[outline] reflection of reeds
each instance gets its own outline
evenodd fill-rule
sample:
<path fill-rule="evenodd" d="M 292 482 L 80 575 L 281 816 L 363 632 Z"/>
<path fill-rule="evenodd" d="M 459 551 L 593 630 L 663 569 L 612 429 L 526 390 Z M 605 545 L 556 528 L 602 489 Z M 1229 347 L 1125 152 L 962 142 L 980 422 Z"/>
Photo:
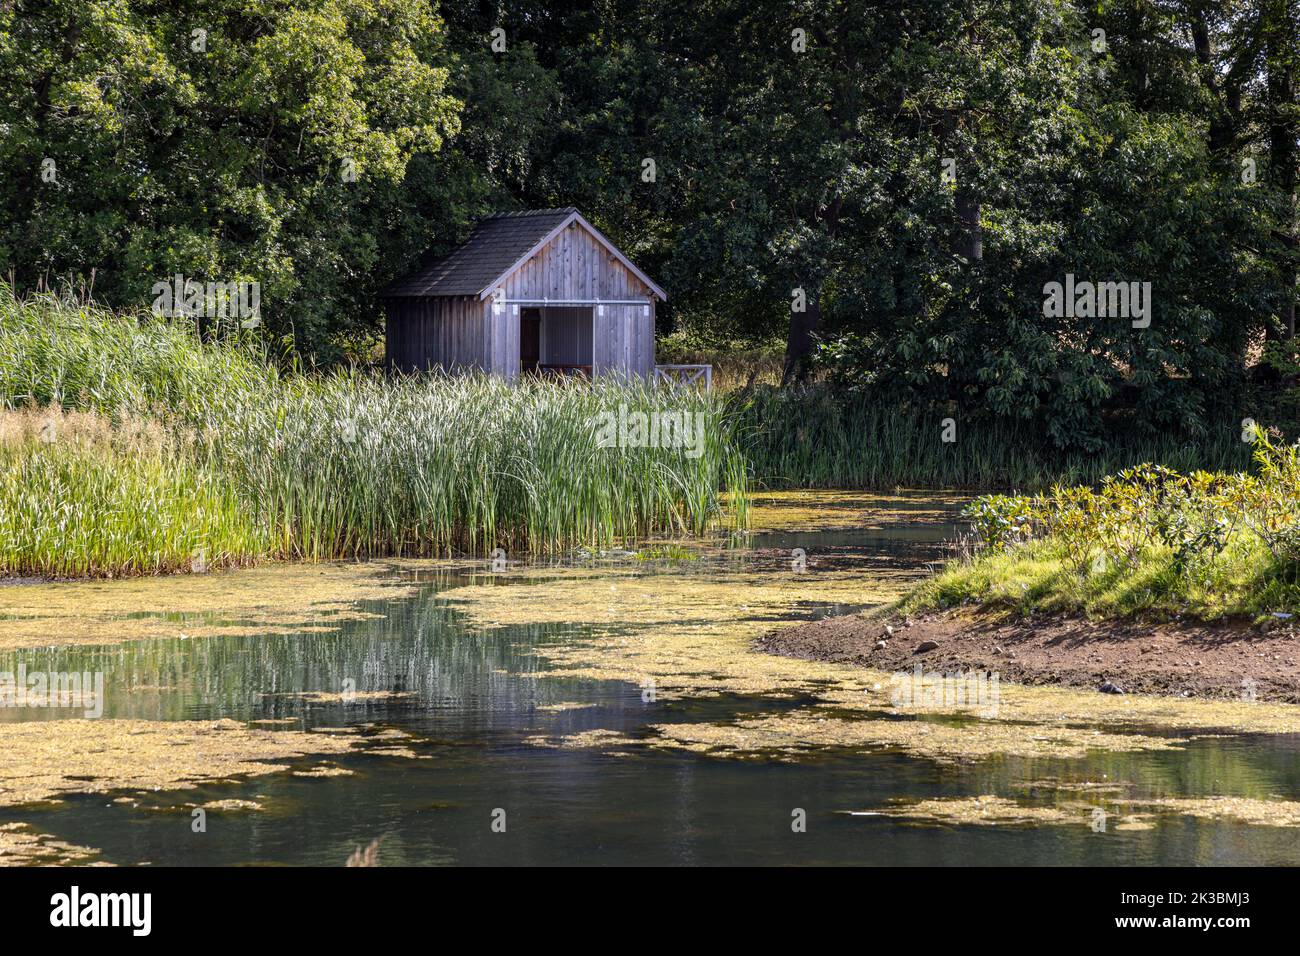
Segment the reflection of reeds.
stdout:
<path fill-rule="evenodd" d="M 540 551 L 612 543 L 624 537 L 704 532 L 719 516 L 718 491 L 731 491 L 743 522 L 746 469 L 720 401 L 714 396 L 666 390 L 638 381 L 508 383 L 480 376 L 381 377 L 347 371 L 321 376 L 283 376 L 242 342 L 201 343 L 187 327 L 149 316 L 128 317 L 47 296 L 20 303 L 0 287 L 0 399 L 12 410 L 0 420 L 0 504 L 5 510 L 0 541 L 0 573 L 90 574 L 147 573 L 184 569 L 196 555 L 208 567 L 264 556 L 317 559 L 474 550 Z M 636 411 L 688 411 L 704 420 L 702 455 L 686 455 L 681 447 L 597 447 L 597 420 L 624 407 Z"/>
<path fill-rule="evenodd" d="M 349 867 L 380 867 L 379 854 L 379 846 L 382 838 L 376 838 L 364 848 L 358 847 L 348 858 L 345 865 Z"/>

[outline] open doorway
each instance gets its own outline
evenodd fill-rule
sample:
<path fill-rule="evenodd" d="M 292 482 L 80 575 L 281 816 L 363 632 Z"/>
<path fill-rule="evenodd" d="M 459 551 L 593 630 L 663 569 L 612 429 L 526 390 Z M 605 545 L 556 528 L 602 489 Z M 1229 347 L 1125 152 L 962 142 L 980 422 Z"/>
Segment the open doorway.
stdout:
<path fill-rule="evenodd" d="M 575 307 L 547 307 L 520 309 L 520 363 L 522 372 L 549 375 L 580 374 L 590 376 L 593 368 L 593 310 L 591 306 Z"/>
<path fill-rule="evenodd" d="M 525 308 L 520 311 L 520 361 L 521 371 L 526 374 L 534 374 L 538 372 L 541 360 L 541 309 Z"/>

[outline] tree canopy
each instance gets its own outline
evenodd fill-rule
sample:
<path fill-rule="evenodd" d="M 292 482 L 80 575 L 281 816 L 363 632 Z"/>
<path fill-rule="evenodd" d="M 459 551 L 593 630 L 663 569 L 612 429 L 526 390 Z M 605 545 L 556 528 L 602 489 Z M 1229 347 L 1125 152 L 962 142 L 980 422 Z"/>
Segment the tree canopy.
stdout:
<path fill-rule="evenodd" d="M 894 404 L 948 402 L 971 413 L 1037 422 L 1056 444 L 1096 447 L 1106 415 L 1136 430 L 1201 432 L 1239 397 L 1265 343 L 1288 343 L 1295 331 L 1297 123 L 1295 70 L 1300 34 L 1297 0 L 935 0 L 883 4 L 848 0 L 576 0 L 571 4 L 385 0 L 195 0 L 166 4 L 136 0 L 0 1 L 0 64 L 11 81 L 0 95 L 0 267 L 19 289 L 94 275 L 95 296 L 118 305 L 147 304 L 152 283 L 175 274 L 260 281 L 266 332 L 310 361 L 327 363 L 364 350 L 381 325 L 376 290 L 428 251 L 451 248 L 477 217 L 498 209 L 576 205 L 669 290 L 661 331 L 684 329 L 703 342 L 785 340 L 789 382 L 817 369 L 839 388 L 867 390 Z M 1069 275 L 1090 282 L 1151 283 L 1149 324 L 1139 327 L 1116 315 L 1044 314 L 1044 287 Z"/>

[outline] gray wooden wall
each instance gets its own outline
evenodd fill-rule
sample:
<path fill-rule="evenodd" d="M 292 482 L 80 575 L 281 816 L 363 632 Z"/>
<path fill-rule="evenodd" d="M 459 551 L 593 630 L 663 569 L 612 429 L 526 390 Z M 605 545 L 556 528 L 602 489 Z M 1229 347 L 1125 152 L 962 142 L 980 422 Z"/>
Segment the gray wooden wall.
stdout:
<path fill-rule="evenodd" d="M 654 358 L 654 316 L 653 299 L 642 305 L 603 305 L 596 307 L 594 363 L 596 373 L 622 373 L 645 376 L 653 374 Z"/>
<path fill-rule="evenodd" d="M 405 371 L 430 369 L 440 367 L 450 370 L 483 368 L 484 342 L 483 304 L 475 297 L 428 297 L 424 298 L 399 298 L 386 300 L 386 362 L 389 367 Z"/>

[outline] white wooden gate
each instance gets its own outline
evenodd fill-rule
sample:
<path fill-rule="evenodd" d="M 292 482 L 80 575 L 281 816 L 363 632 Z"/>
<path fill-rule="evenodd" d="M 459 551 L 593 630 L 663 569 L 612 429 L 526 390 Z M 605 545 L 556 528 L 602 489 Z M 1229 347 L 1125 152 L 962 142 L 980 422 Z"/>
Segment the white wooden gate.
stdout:
<path fill-rule="evenodd" d="M 702 385 L 705 391 L 711 390 L 712 372 L 712 365 L 655 365 L 655 384 L 662 382 L 674 387 Z"/>

